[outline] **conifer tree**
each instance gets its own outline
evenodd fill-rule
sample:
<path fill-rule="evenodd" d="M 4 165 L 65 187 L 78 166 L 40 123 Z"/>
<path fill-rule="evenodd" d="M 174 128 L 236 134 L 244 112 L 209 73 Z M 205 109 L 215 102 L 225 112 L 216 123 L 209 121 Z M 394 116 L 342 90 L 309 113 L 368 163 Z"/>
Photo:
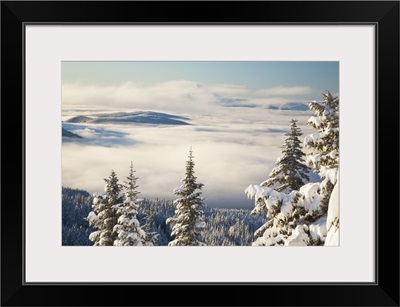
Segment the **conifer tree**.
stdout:
<path fill-rule="evenodd" d="M 192 148 L 190 148 L 188 159 L 186 163 L 186 169 L 185 178 L 181 180 L 182 184 L 180 188 L 175 189 L 174 193 L 180 197 L 173 202 L 176 207 L 175 216 L 176 217 L 168 218 L 166 222 L 168 224 L 172 227 L 172 231 L 171 235 L 176 238 L 168 243 L 169 246 L 187 246 L 206 245 L 199 241 L 199 237 L 205 228 L 204 214 L 202 206 L 203 204 L 203 199 L 201 196 L 201 191 L 203 184 L 196 182 L 197 177 L 194 176 L 194 165 Z"/>
<path fill-rule="evenodd" d="M 314 168 L 315 172 L 319 173 L 322 166 L 330 168 L 337 168 L 339 161 L 339 101 L 338 97 L 334 97 L 329 91 L 323 94 L 323 101 L 321 102 L 314 101 L 309 104 L 310 109 L 315 112 L 315 116 L 309 117 L 308 124 L 318 131 L 317 132 L 309 135 L 305 138 L 304 142 L 307 147 L 311 149 L 311 152 L 307 159 L 307 164 Z"/>
<path fill-rule="evenodd" d="M 118 182 L 117 174 L 112 170 L 108 178 L 105 178 L 105 194 L 94 194 L 93 202 L 92 206 L 93 210 L 88 215 L 87 219 L 90 225 L 98 229 L 90 234 L 89 239 L 94 242 L 94 246 L 112 246 L 117 235 L 114 233 L 113 229 L 117 222 L 118 218 L 117 213 L 113 207 L 123 201 L 123 196 L 121 193 L 121 186 Z"/>
<path fill-rule="evenodd" d="M 147 235 L 143 229 L 141 229 L 137 216 L 140 203 L 137 196 L 140 192 L 136 191 L 138 187 L 137 183 L 138 177 L 135 176 L 135 170 L 131 161 L 130 171 L 129 175 L 124 183 L 123 189 L 125 198 L 124 201 L 113 206 L 119 216 L 116 225 L 112 228 L 117 237 L 114 242 L 114 246 L 134 246 L 153 245 L 146 240 Z"/>
<path fill-rule="evenodd" d="M 302 135 L 301 130 L 296 124 L 297 120 L 292 119 L 291 122 L 290 132 L 285 134 L 287 137 L 284 144 L 284 149 L 281 157 L 277 159 L 276 166 L 269 174 L 269 179 L 261 184 L 268 187 L 272 187 L 277 191 L 282 192 L 282 191 L 287 193 L 293 190 L 298 190 L 305 182 L 309 180 L 308 171 L 309 173 L 309 168 L 304 163 L 304 158 L 305 154 L 302 150 L 301 142 L 298 138 Z"/>
<path fill-rule="evenodd" d="M 305 184 L 289 193 L 279 192 L 263 184 L 259 185 L 250 185 L 245 191 L 247 195 L 255 200 L 255 207 L 252 213 L 266 213 L 268 219 L 266 223 L 256 231 L 255 236 L 259 236 L 253 244 L 270 246 L 277 245 L 337 245 L 339 231 L 338 203 L 339 199 L 337 186 L 338 182 L 339 148 L 339 99 L 326 92 L 323 96 L 323 102 L 312 101 L 309 105 L 314 114 L 307 122 L 318 131 L 308 135 L 304 138 L 304 143 L 310 150 L 307 156 L 307 162 L 320 177 L 322 182 L 314 182 Z"/>
<path fill-rule="evenodd" d="M 323 94 L 323 101 L 321 102 L 314 101 L 309 104 L 310 109 L 314 111 L 315 115 L 308 120 L 308 124 L 318 131 L 317 132 L 309 135 L 304 139 L 304 143 L 311 151 L 307 157 L 307 162 L 321 178 L 326 178 L 328 173 L 338 169 L 339 163 L 339 99 L 328 91 Z M 335 185 L 328 181 L 321 191 L 321 195 L 323 195 L 322 206 L 324 212 L 328 211 L 328 205 L 330 197 Z"/>
<path fill-rule="evenodd" d="M 145 217 L 146 222 L 143 228 L 146 233 L 146 240 L 155 246 L 158 245 L 159 237 L 160 235 L 155 231 L 153 231 L 153 227 L 155 216 L 155 211 L 153 206 L 152 203 L 149 207 L 149 210 Z"/>

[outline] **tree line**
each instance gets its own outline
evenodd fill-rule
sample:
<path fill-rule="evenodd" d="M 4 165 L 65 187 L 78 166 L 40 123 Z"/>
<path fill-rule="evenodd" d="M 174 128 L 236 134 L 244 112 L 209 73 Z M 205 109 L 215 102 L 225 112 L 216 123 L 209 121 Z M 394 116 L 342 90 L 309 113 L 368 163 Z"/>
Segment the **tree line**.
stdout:
<path fill-rule="evenodd" d="M 203 208 L 206 224 L 206 228 L 200 236 L 200 240 L 208 246 L 250 246 L 254 240 L 254 234 L 257 229 L 265 223 L 266 219 L 265 215 L 251 215 L 251 209 L 242 209 L 210 207 L 205 204 Z M 92 209 L 93 196 L 86 191 L 64 187 L 62 189 L 62 245 L 67 246 L 89 246 L 94 244 L 89 239 L 89 235 L 96 229 L 90 226 L 86 218 Z M 175 206 L 172 199 L 150 199 L 144 198 L 141 202 L 138 211 L 137 218 L 140 224 L 146 232 L 153 232 L 157 234 L 154 246 L 167 246 L 173 237 L 171 236 L 172 230 L 170 226 L 166 224 L 166 220 L 174 215 L 175 211 Z"/>

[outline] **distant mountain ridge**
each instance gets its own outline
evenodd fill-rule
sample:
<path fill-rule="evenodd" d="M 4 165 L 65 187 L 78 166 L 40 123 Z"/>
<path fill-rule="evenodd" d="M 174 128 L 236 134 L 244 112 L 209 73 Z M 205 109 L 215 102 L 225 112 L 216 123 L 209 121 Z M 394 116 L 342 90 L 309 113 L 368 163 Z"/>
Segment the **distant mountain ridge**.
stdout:
<path fill-rule="evenodd" d="M 310 110 L 307 102 L 286 102 L 288 103 L 276 104 L 272 104 L 268 106 L 267 105 L 267 109 L 274 110 L 281 110 L 302 111 L 306 111 Z"/>
<path fill-rule="evenodd" d="M 235 107 L 254 108 L 258 106 L 254 104 L 249 104 L 247 98 L 225 97 L 224 97 L 217 93 L 213 93 L 214 97 L 218 100 L 219 104 L 220 104 L 226 107 Z"/>
<path fill-rule="evenodd" d="M 74 133 L 63 128 L 62 129 L 62 137 L 77 138 L 83 138 L 77 134 Z"/>
<path fill-rule="evenodd" d="M 183 120 L 189 120 L 189 118 L 181 116 L 164 113 L 148 111 L 137 111 L 135 112 L 125 112 L 107 113 L 87 115 L 88 116 L 82 115 L 75 116 L 65 121 L 65 122 L 70 123 L 132 123 L 147 124 L 170 125 L 191 125 Z"/>

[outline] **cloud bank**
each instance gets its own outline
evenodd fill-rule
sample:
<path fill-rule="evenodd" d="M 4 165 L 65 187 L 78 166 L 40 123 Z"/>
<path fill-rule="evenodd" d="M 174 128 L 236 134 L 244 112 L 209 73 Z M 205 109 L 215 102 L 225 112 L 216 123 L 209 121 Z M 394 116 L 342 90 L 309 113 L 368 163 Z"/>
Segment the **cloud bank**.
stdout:
<path fill-rule="evenodd" d="M 162 111 L 166 112 L 170 111 L 174 112 L 194 114 L 214 114 L 218 112 L 222 113 L 226 111 L 217 107 L 219 106 L 226 106 L 236 100 L 240 101 L 239 107 L 258 107 L 263 108 L 271 104 L 283 103 L 293 101 L 303 101 L 305 96 L 310 95 L 309 101 L 315 99 L 315 91 L 308 87 L 286 87 L 282 86 L 251 91 L 244 86 L 229 84 L 216 84 L 206 85 L 195 81 L 187 80 L 176 80 L 174 81 L 163 82 L 152 84 L 141 84 L 129 82 L 118 85 L 108 86 L 91 85 L 76 83 L 69 83 L 63 84 L 62 91 L 62 97 L 63 107 L 81 105 L 117 109 L 129 109 Z"/>
<path fill-rule="evenodd" d="M 126 178 L 131 160 L 133 162 L 139 178 L 141 197 L 152 198 L 157 197 L 171 199 L 175 197 L 172 190 L 180 186 L 180 179 L 184 177 L 186 160 L 190 146 L 194 149 L 195 172 L 199 182 L 205 183 L 203 193 L 206 205 L 223 207 L 252 208 L 253 202 L 245 198 L 244 190 L 250 183 L 259 183 L 265 180 L 282 150 L 281 146 L 285 140 L 284 131 L 288 130 L 290 118 L 296 116 L 282 115 L 270 110 L 247 109 L 240 119 L 236 116 L 241 112 L 235 109 L 224 117 L 195 117 L 191 126 L 167 126 L 113 125 L 113 131 L 120 131 L 120 137 L 109 133 L 107 129 L 101 129 L 94 126 L 89 127 L 92 133 L 82 134 L 87 137 L 77 142 L 63 142 L 63 186 L 86 189 L 90 192 L 102 192 L 104 187 L 103 178 L 107 177 L 112 169 L 116 171 L 122 181 Z M 307 116 L 301 115 L 302 121 L 305 122 Z M 74 132 L 85 131 L 77 128 Z"/>
<path fill-rule="evenodd" d="M 204 184 L 203 195 L 208 206 L 239 208 L 253 208 L 253 201 L 247 199 L 243 190 L 250 184 L 258 184 L 266 179 L 276 160 L 281 154 L 282 146 L 292 118 L 298 119 L 298 126 L 303 129 L 304 134 L 312 131 L 305 125 L 312 112 L 291 110 L 270 110 L 266 106 L 273 103 L 283 103 L 296 100 L 298 95 L 309 93 L 312 89 L 303 87 L 276 87 L 251 93 L 246 87 L 226 84 L 205 85 L 187 79 L 154 84 L 139 84 L 127 83 L 116 86 L 92 86 L 76 84 L 63 84 L 63 119 L 76 115 L 88 115 L 100 112 L 142 110 L 160 111 L 188 117 L 190 126 L 166 126 L 131 124 L 68 124 L 67 129 L 84 137 L 78 140 L 63 140 L 62 157 L 62 181 L 64 186 L 83 189 L 93 192 L 104 192 L 104 180 L 113 169 L 121 181 L 125 181 L 131 160 L 136 170 L 141 197 L 174 199 L 173 190 L 179 186 L 185 172 L 185 163 L 191 145 L 194 151 L 195 171 L 198 181 Z M 220 100 L 222 98 L 239 98 L 241 107 L 226 107 L 233 99 Z M 254 106 L 246 108 L 246 104 Z"/>
<path fill-rule="evenodd" d="M 295 96 L 302 96 L 307 94 L 311 94 L 313 91 L 313 89 L 309 87 L 297 86 L 291 87 L 280 86 L 271 88 L 265 89 L 263 89 L 256 91 L 256 94 L 261 96 L 272 97 L 277 97 L 282 96 L 280 97 Z"/>

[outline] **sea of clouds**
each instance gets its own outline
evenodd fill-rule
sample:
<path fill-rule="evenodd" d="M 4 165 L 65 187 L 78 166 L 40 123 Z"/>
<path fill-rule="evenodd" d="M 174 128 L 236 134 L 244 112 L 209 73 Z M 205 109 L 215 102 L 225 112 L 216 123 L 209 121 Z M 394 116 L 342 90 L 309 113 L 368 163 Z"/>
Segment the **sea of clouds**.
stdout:
<path fill-rule="evenodd" d="M 104 191 L 104 180 L 112 169 L 116 172 L 121 182 L 126 179 L 131 161 L 134 165 L 142 198 L 160 198 L 175 199 L 173 190 L 178 187 L 185 173 L 185 163 L 191 146 L 194 154 L 195 171 L 198 181 L 204 184 L 203 195 L 206 205 L 230 208 L 250 208 L 254 206 L 253 201 L 246 198 L 244 191 L 249 184 L 257 184 L 265 180 L 281 153 L 283 144 L 292 118 L 296 119 L 304 134 L 312 132 L 311 128 L 305 125 L 312 111 L 284 110 L 272 110 L 267 106 L 283 104 L 289 102 L 308 101 L 321 98 L 320 92 L 306 87 L 278 87 L 251 92 L 243 86 L 225 84 L 205 85 L 185 80 L 179 80 L 148 85 L 128 83 L 115 86 L 102 86 L 75 84 L 63 84 L 63 121 L 77 115 L 88 115 L 114 111 L 154 111 L 187 117 L 189 125 L 182 126 L 135 124 L 79 124 L 63 123 L 64 128 L 81 136 L 82 139 L 63 138 L 62 153 L 62 184 L 67 187 L 85 189 L 91 193 Z M 231 102 L 222 101 L 220 97 L 229 98 Z M 235 105 L 235 98 L 241 103 Z"/>

